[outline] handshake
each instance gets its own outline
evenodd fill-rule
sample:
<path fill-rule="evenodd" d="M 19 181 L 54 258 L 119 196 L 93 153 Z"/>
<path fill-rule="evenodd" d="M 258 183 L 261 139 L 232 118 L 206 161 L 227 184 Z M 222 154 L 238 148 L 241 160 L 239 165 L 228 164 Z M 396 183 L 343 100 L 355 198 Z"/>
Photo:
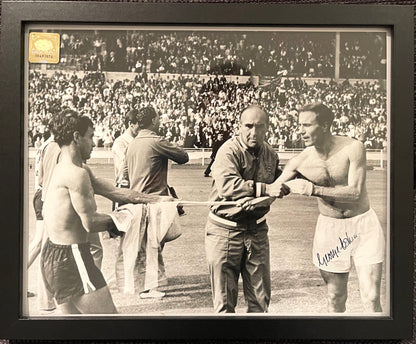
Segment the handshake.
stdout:
<path fill-rule="evenodd" d="M 284 183 L 278 182 L 271 184 L 265 184 L 265 195 L 260 197 L 247 197 L 241 198 L 238 202 L 237 206 L 241 207 L 244 211 L 252 211 L 256 209 L 256 208 L 270 206 L 276 198 L 282 198 L 290 193 L 293 193 L 302 195 L 311 196 L 313 192 L 314 184 L 306 180 L 302 179 L 294 179 Z"/>
<path fill-rule="evenodd" d="M 290 193 L 293 193 L 307 196 L 311 196 L 313 192 L 314 187 L 313 183 L 304 179 L 295 179 L 282 183 L 276 182 L 272 184 L 266 186 L 266 194 L 273 197 L 281 198 Z"/>

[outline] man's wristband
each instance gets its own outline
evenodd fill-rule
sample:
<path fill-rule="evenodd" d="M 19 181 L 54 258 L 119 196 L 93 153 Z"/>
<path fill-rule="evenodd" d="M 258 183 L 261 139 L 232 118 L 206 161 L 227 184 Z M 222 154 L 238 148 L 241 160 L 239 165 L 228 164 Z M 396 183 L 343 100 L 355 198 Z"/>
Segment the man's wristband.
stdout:
<path fill-rule="evenodd" d="M 261 182 L 256 182 L 255 185 L 255 197 L 259 197 L 263 195 L 265 195 L 266 188 L 266 184 Z"/>

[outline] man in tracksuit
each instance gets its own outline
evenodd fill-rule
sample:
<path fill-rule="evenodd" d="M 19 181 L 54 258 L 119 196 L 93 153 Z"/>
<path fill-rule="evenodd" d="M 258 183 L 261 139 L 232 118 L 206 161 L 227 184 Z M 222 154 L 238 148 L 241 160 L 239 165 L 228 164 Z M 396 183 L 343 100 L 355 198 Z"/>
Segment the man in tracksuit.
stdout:
<path fill-rule="evenodd" d="M 259 106 L 250 106 L 242 111 L 240 121 L 240 131 L 239 135 L 227 141 L 219 150 L 212 168 L 213 184 L 210 196 L 210 201 L 238 201 L 238 205 L 212 205 L 206 227 L 205 248 L 210 275 L 214 306 L 215 312 L 235 312 L 238 294 L 238 278 L 241 273 L 243 280 L 244 295 L 248 306 L 247 312 L 267 312 L 270 300 L 271 290 L 268 227 L 265 216 L 270 211 L 270 204 L 276 199 L 272 196 L 258 203 L 259 197 L 267 194 L 268 185 L 275 181 L 280 174 L 278 154 L 264 141 L 268 126 L 268 116 Z M 280 194 L 276 197 L 282 197 L 288 193 L 289 189 L 285 185 L 281 185 Z"/>

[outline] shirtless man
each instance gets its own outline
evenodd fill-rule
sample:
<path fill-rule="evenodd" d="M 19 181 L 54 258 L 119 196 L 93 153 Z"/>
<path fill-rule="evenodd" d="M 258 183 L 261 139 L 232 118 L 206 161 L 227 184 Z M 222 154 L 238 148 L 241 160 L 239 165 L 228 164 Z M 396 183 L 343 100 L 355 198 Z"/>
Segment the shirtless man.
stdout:
<path fill-rule="evenodd" d="M 79 313 L 90 314 L 108 314 L 117 312 L 102 273 L 94 263 L 87 237 L 88 233 L 95 233 L 103 231 L 108 231 L 119 235 L 109 214 L 98 213 L 94 197 L 94 192 L 102 195 L 112 200 L 135 203 L 155 201 L 155 197 L 141 194 L 132 190 L 115 188 L 112 183 L 95 177 L 87 166 L 83 165 L 83 161 L 88 159 L 94 146 L 93 139 L 94 131 L 92 121 L 87 117 L 78 115 L 75 111 L 65 110 L 53 118 L 51 126 L 57 143 L 61 148 L 61 159 L 54 169 L 50 182 L 44 205 L 44 223 L 49 236 L 43 248 L 41 262 L 43 278 L 47 287 L 53 294 L 62 313 L 67 314 Z"/>
<path fill-rule="evenodd" d="M 347 285 L 351 262 L 353 256 L 359 282 L 361 296 L 365 312 L 381 312 L 380 291 L 382 268 L 385 252 L 384 234 L 375 212 L 371 209 L 366 187 L 366 152 L 364 146 L 359 141 L 346 137 L 332 135 L 330 129 L 334 117 L 332 112 L 322 103 L 313 103 L 301 108 L 299 115 L 300 131 L 306 146 L 305 150 L 288 162 L 281 176 L 272 184 L 267 187 L 266 192 L 272 196 L 279 193 L 281 183 L 287 184 L 292 193 L 317 197 L 320 215 L 317 223 L 313 247 L 313 262 L 319 269 L 328 289 L 328 311 L 333 312 L 344 312 L 347 298 Z"/>

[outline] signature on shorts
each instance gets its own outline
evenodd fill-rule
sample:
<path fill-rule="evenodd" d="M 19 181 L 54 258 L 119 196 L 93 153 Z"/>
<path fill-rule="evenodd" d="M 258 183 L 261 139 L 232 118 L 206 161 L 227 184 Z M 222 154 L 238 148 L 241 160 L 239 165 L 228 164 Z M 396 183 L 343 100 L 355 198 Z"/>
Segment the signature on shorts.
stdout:
<path fill-rule="evenodd" d="M 342 250 L 346 250 L 349 246 L 358 236 L 357 234 L 353 234 L 352 236 L 348 236 L 348 233 L 346 232 L 344 237 L 339 237 L 339 242 L 340 244 L 336 246 L 337 247 L 331 249 L 327 252 L 321 257 L 319 253 L 317 253 L 317 257 L 319 265 L 320 266 L 324 266 L 322 265 L 328 266 L 328 263 L 334 259 L 339 257 L 339 253 L 340 254 Z"/>

